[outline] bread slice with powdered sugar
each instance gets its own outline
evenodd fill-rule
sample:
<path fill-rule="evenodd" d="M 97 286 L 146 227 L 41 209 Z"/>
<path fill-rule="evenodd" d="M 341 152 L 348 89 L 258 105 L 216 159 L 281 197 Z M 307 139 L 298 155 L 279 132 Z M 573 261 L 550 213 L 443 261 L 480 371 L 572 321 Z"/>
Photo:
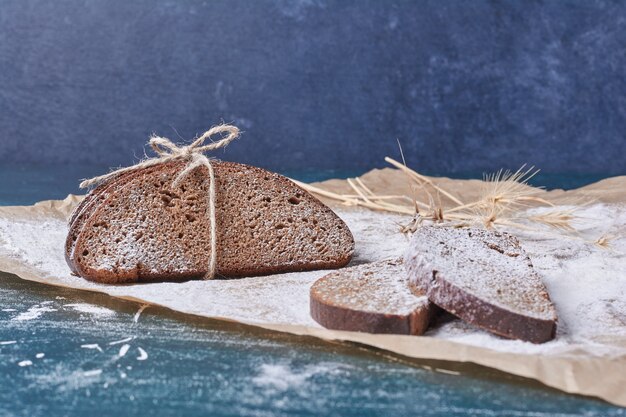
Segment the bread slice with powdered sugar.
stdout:
<path fill-rule="evenodd" d="M 546 288 L 528 256 L 514 236 L 504 233 L 473 228 L 456 228 L 433 226 L 426 226 L 417 230 L 413 236 L 405 256 L 405 263 L 412 288 L 419 293 L 426 293 L 430 301 L 467 322 L 504 337 L 540 343 L 554 339 L 556 330 L 557 314 Z"/>
<path fill-rule="evenodd" d="M 185 162 L 175 161 L 121 175 L 102 185 L 73 218 L 66 246 L 66 256 L 70 265 L 78 275 L 93 281 L 111 283 L 202 278 L 207 272 L 210 253 L 210 223 L 208 217 L 208 169 L 199 166 L 174 188 L 172 184 L 177 175 L 185 166 Z M 354 249 L 354 240 L 346 224 L 327 207 L 285 177 L 254 167 L 228 162 L 214 161 L 216 193 L 215 204 L 217 244 L 217 277 L 238 277 L 314 269 L 337 268 L 348 264 Z"/>
<path fill-rule="evenodd" d="M 409 288 L 407 276 L 401 259 L 394 259 L 359 265 L 330 273 L 316 281 L 310 290 L 310 311 L 314 320 L 329 329 L 377 333 L 420 335 L 426 331 L 434 307 L 424 295 L 413 294 Z"/>

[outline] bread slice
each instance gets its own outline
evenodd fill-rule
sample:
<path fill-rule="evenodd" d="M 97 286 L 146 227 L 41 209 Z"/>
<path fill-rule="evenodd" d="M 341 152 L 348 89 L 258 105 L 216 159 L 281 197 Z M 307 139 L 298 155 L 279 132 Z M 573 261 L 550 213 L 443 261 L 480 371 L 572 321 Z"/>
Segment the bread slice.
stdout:
<path fill-rule="evenodd" d="M 67 237 L 74 242 L 65 247 L 68 262 L 81 277 L 98 282 L 111 283 L 163 280 L 181 280 L 205 277 L 210 254 L 210 224 L 208 218 L 208 170 L 204 167 L 195 168 L 176 188 L 171 184 L 186 164 L 176 161 L 158 165 L 155 169 L 143 169 L 123 177 L 116 177 L 100 197 L 92 197 L 92 206 L 86 210 L 80 224 L 77 216 L 71 228 L 78 231 L 78 238 Z M 337 268 L 348 264 L 354 249 L 354 240 L 347 226 L 327 207 L 283 176 L 242 164 L 214 161 L 216 188 L 217 275 L 223 277 L 238 277 L 314 269 Z"/>
<path fill-rule="evenodd" d="M 95 188 L 75 207 L 70 216 L 69 222 L 69 230 L 65 246 L 65 259 L 73 273 L 77 274 L 76 266 L 73 261 L 73 254 L 76 242 L 84 224 L 102 201 L 109 197 L 112 191 L 116 190 L 119 184 L 125 182 L 131 176 L 141 175 L 139 172 L 132 172 L 123 173 L 100 185 Z M 158 167 L 150 167 L 145 169 L 152 171 Z"/>
<path fill-rule="evenodd" d="M 540 343 L 554 339 L 557 320 L 556 310 L 540 277 L 534 269 L 531 261 L 515 237 L 506 233 L 495 232 L 472 228 L 466 229 L 428 226 L 418 229 L 412 238 L 405 256 L 405 263 L 412 288 L 419 293 L 426 292 L 430 301 L 467 322 L 504 337 Z"/>
<path fill-rule="evenodd" d="M 433 307 L 424 294 L 414 295 L 409 288 L 408 279 L 401 258 L 360 265 L 333 272 L 315 282 L 310 291 L 310 310 L 312 318 L 323 326 L 330 329 L 377 333 L 417 335 L 424 333 L 428 326 Z"/>

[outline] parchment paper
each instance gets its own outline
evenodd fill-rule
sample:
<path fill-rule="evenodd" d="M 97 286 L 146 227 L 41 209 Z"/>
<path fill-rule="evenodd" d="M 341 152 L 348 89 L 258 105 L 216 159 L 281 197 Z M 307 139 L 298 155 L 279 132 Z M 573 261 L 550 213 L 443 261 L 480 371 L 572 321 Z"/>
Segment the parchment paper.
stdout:
<path fill-rule="evenodd" d="M 329 271 L 316 271 L 223 281 L 218 280 L 112 286 L 96 284 L 71 276 L 63 258 L 63 242 L 67 231 L 66 220 L 72 209 L 82 197 L 70 196 L 62 201 L 47 201 L 24 207 L 0 207 L 0 270 L 15 274 L 24 279 L 55 285 L 106 293 L 112 296 L 163 306 L 186 313 L 240 322 L 273 330 L 328 339 L 357 342 L 411 357 L 475 363 L 540 381 L 549 386 L 571 393 L 596 396 L 617 405 L 626 406 L 626 245 L 626 177 L 605 180 L 579 190 L 543 192 L 543 197 L 557 204 L 584 204 L 577 239 L 559 238 L 555 233 L 517 232 L 549 289 L 559 312 L 559 331 L 555 341 L 540 345 L 502 339 L 455 321 L 437 325 L 424 336 L 377 335 L 326 330 L 309 318 L 308 291 L 311 284 Z M 369 262 L 402 255 L 407 241 L 398 231 L 398 225 L 409 220 L 405 217 L 359 209 L 344 208 L 328 201 L 349 226 L 356 238 L 355 263 Z M 394 170 L 374 170 L 361 178 L 370 188 L 390 194 L 406 192 L 404 174 Z M 466 201 L 479 193 L 480 181 L 466 180 L 434 179 Z M 613 236 L 612 249 L 600 249 L 586 242 L 607 233 Z M 317 185 L 329 190 L 351 192 L 344 180 L 331 180 Z"/>

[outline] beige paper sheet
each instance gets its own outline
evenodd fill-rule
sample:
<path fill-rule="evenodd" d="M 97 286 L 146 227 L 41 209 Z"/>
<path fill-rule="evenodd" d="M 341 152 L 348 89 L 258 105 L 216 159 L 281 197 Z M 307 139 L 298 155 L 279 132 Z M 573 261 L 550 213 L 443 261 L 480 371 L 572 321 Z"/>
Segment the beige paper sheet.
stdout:
<path fill-rule="evenodd" d="M 308 316 L 308 303 L 300 291 L 290 307 L 292 311 L 275 312 L 273 302 L 265 302 L 262 312 L 246 310 L 246 297 L 268 298 L 276 290 L 275 286 L 301 288 L 302 282 L 311 283 L 325 273 L 321 271 L 298 274 L 284 274 L 280 276 L 216 282 L 165 283 L 130 286 L 110 286 L 94 284 L 66 274 L 50 274 L 61 267 L 58 253 L 62 253 L 62 248 L 49 260 L 33 260 L 24 252 L 33 242 L 11 242 L 13 252 L 0 251 L 0 270 L 15 274 L 24 279 L 50 284 L 106 293 L 112 296 L 160 305 L 186 313 L 236 321 L 273 330 L 301 335 L 308 335 L 329 340 L 340 340 L 356 342 L 415 358 L 470 362 L 540 381 L 549 386 L 571 393 L 598 397 L 617 405 L 626 406 L 626 334 L 615 334 L 610 326 L 605 333 L 596 335 L 590 344 L 572 337 L 545 349 L 511 341 L 501 342 L 489 335 L 478 335 L 484 342 L 463 343 L 464 339 L 429 336 L 416 337 L 412 336 L 378 335 L 327 330 L 315 324 Z M 402 239 L 394 227 L 400 219 L 373 212 L 351 214 L 347 214 L 357 229 L 357 262 L 373 261 L 396 255 Z M 61 224 L 81 197 L 71 196 L 62 201 L 47 201 L 25 207 L 0 207 L 0 221 L 24 228 L 24 235 L 35 233 L 25 229 L 32 224 L 48 227 L 58 235 L 61 231 L 56 224 Z M 558 204 L 582 203 L 592 199 L 607 206 L 624 208 L 626 200 L 626 177 L 609 179 L 578 190 L 545 192 L 544 197 Z M 404 176 L 398 171 L 386 169 L 373 171 L 361 177 L 370 188 L 391 193 L 404 192 Z M 479 192 L 480 182 L 443 179 L 435 180 L 467 201 Z M 209 315 L 198 296 L 198 290 L 213 294 L 233 296 L 223 315 L 215 313 L 215 307 Z M 331 180 L 319 185 L 329 190 L 350 192 L 344 180 Z M 366 241 L 373 235 L 382 235 L 379 240 L 391 242 L 387 245 L 374 246 Z M 626 208 L 607 212 L 626 217 Z M 612 262 L 626 259 L 620 254 L 610 254 Z M 602 231 L 598 225 L 588 229 L 589 234 Z M 0 228 L 0 243 L 9 241 Z M 281 300 L 276 300 L 276 311 L 284 307 Z M 237 309 L 238 298 L 242 299 L 241 311 L 232 312 Z M 626 280 L 626 261 L 620 279 Z M 545 240 L 535 239 L 541 244 L 546 245 Z M 57 262 L 51 267 L 45 262 Z M 360 252 L 359 245 L 367 249 Z M 618 323 L 615 329 L 622 330 Z"/>

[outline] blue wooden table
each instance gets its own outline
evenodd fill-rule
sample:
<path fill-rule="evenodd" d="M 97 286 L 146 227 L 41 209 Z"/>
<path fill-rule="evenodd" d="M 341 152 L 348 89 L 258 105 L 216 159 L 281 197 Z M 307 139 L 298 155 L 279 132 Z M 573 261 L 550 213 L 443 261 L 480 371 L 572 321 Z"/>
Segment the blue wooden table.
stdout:
<path fill-rule="evenodd" d="M 25 281 L 8 274 L 0 273 L 0 416 L 114 415 L 127 416 L 205 415 L 220 416 L 279 416 L 283 415 L 390 416 L 625 416 L 626 411 L 597 400 L 568 395 L 545 387 L 537 383 L 473 365 L 413 360 L 350 344 L 331 343 L 190 316 L 151 306 L 142 311 L 140 305 L 102 295 L 58 288 Z M 35 195 L 40 199 L 59 197 L 74 191 L 75 178 L 85 175 L 73 169 L 30 168 L 27 176 L 0 175 L 0 201 L 4 204 L 27 203 Z"/>

